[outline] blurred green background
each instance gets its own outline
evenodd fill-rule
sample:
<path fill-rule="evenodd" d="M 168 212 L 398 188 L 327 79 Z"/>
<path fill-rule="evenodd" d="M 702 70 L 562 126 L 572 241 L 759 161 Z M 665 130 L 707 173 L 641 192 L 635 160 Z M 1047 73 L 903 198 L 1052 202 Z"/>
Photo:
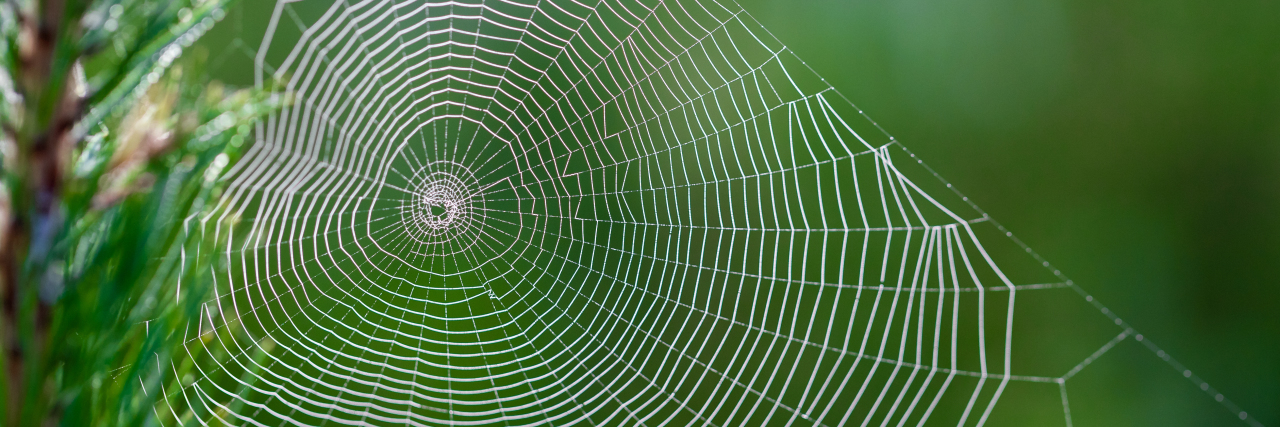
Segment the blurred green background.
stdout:
<path fill-rule="evenodd" d="M 1256 0 L 1231 2 L 1157 1 L 1049 1 L 977 0 L 951 3 L 914 0 L 745 0 L 742 5 L 820 74 L 968 196 L 1083 287 L 1265 425 L 1280 425 L 1280 214 L 1280 3 Z M 1072 415 L 1076 425 L 1243 425 L 1239 420 L 1154 355 L 1129 341 L 1129 346 L 1110 353 L 1072 381 Z M 236 43 L 256 44 L 272 2 L 247 2 L 241 16 L 216 29 L 202 42 L 214 48 L 214 77 L 236 85 L 252 83 L 252 60 Z M 1027 408 L 1019 418 L 1061 425 L 1060 408 Z M 1092 311 L 1060 319 L 1065 329 L 1106 319 Z M 1096 337 L 1063 335 L 1061 347 L 1096 349 Z M 1001 400 L 1017 406 L 1018 395 Z"/>
<path fill-rule="evenodd" d="M 932 2 L 919 0 L 787 1 L 745 0 L 742 5 L 828 81 L 992 215 L 1103 302 L 1266 425 L 1280 425 L 1280 189 L 1280 3 L 1260 1 L 1042 1 L 986 0 Z M 1102 360 L 1096 368 L 1108 372 L 1088 396 L 1071 395 L 1075 425 L 1237 425 L 1241 423 L 1150 353 L 1132 352 Z"/>

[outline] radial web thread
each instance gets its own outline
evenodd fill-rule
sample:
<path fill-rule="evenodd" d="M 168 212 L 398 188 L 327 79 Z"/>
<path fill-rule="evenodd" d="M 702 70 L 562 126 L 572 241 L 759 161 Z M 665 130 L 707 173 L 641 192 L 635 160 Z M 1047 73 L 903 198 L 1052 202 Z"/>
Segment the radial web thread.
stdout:
<path fill-rule="evenodd" d="M 260 124 L 248 152 L 228 170 L 226 195 L 214 213 L 194 220 L 201 232 L 224 236 L 226 269 L 212 272 L 217 292 L 189 333 L 189 350 L 225 355 L 214 369 L 236 372 L 234 384 L 198 379 L 165 397 L 184 400 L 213 425 L 864 425 L 985 424 L 1010 388 L 1028 384 L 1060 394 L 1063 423 L 1070 425 L 1069 380 L 1118 344 L 1138 341 L 1183 371 L 1182 367 L 1047 263 L 928 168 L 732 2 L 680 0 L 363 1 L 278 1 L 261 44 L 251 50 L 260 88 L 276 84 L 293 102 Z M 1117 327 L 1058 372 L 1019 371 L 1017 308 L 1030 294 L 1087 300 Z M 1249 423 L 1260 425 L 1187 370 L 1185 375 Z"/>

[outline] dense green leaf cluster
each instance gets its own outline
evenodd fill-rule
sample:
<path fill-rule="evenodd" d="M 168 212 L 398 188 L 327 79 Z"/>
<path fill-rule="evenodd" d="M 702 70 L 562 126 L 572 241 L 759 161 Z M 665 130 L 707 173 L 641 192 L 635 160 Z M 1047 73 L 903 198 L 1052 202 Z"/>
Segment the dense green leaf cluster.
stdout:
<path fill-rule="evenodd" d="M 183 53 L 221 17 L 228 0 L 109 0 L 92 2 L 29 1 L 0 4 L 0 113 L 5 131 L 2 140 L 4 203 L 0 208 L 5 251 L 0 257 L 15 273 L 0 278 L 12 299 L 4 308 L 5 369 L 0 370 L 3 420 L 21 425 L 169 425 L 191 423 L 217 414 L 193 413 L 185 404 L 188 385 L 197 378 L 217 380 L 216 360 L 226 354 L 187 351 L 187 346 L 210 337 L 211 324 L 198 321 L 208 308 L 228 237 L 225 225 L 235 219 L 214 213 L 226 182 L 219 177 L 238 158 L 258 119 L 284 102 L 262 91 L 230 89 L 207 79 L 200 52 Z"/>

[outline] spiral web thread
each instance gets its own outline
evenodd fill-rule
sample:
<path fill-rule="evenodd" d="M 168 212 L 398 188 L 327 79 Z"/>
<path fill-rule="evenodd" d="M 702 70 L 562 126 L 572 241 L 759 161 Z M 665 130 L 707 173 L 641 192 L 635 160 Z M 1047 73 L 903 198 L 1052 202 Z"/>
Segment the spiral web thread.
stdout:
<path fill-rule="evenodd" d="M 199 410 L 202 425 L 862 425 L 985 424 L 1007 389 L 1023 383 L 1060 390 L 1064 423 L 1071 424 L 1066 382 L 1117 344 L 1133 338 L 1179 369 L 1184 369 L 977 208 L 826 83 L 736 4 L 713 1 L 309 1 L 276 3 L 266 36 L 254 55 L 259 86 L 276 80 L 295 102 L 257 127 L 254 145 L 228 172 L 229 190 L 216 213 L 199 219 L 202 232 L 233 236 L 224 248 L 227 270 L 212 272 L 218 293 L 189 333 L 192 348 L 228 356 L 210 371 L 236 372 L 233 384 L 198 379 L 182 390 L 165 392 Z M 1015 304 L 1020 294 L 1059 291 L 1077 293 L 1115 323 L 1119 333 L 1066 372 L 1023 376 L 1014 368 Z M 991 241 L 1011 242 L 1045 268 L 1015 276 Z M 1184 374 L 1253 426 L 1258 423 L 1188 371 Z"/>

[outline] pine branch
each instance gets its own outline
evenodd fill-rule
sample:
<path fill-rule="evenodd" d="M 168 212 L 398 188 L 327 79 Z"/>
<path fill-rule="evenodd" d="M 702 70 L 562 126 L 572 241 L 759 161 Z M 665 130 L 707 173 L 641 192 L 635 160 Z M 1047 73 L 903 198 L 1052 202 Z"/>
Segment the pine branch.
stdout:
<path fill-rule="evenodd" d="M 192 40 L 208 29 L 209 15 L 230 3 L 225 0 L 173 0 L 157 3 L 147 0 L 45 0 L 0 4 L 0 113 L 3 190 L 0 194 L 0 341 L 3 345 L 3 425 L 137 425 L 165 414 L 193 413 L 191 408 L 171 407 L 164 393 L 149 393 L 147 389 L 179 389 L 193 364 L 205 363 L 184 350 L 184 331 L 197 320 L 211 287 L 208 275 L 215 261 L 207 247 L 218 242 L 194 228 L 191 219 L 209 214 L 222 190 L 218 178 L 223 168 L 237 157 L 250 124 L 283 102 L 259 92 L 228 91 L 199 74 L 199 58 L 181 59 L 180 39 Z M 133 41 L 124 53 L 103 53 L 96 47 L 111 36 Z M 186 63 L 193 72 L 185 72 L 175 61 Z"/>

